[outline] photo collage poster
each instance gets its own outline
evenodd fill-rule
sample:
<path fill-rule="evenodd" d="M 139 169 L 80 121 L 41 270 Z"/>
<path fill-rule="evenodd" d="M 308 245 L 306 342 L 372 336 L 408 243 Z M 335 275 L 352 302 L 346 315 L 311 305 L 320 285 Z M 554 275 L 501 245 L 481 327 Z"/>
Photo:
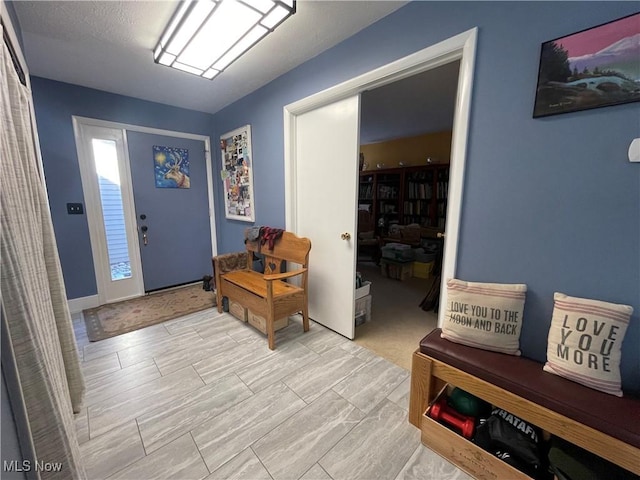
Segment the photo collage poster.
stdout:
<path fill-rule="evenodd" d="M 220 144 L 223 168 L 221 172 L 221 178 L 224 184 L 225 200 L 225 214 L 227 218 L 250 222 L 254 222 L 254 207 L 252 177 L 252 159 L 250 126 L 248 125 L 221 136 Z"/>

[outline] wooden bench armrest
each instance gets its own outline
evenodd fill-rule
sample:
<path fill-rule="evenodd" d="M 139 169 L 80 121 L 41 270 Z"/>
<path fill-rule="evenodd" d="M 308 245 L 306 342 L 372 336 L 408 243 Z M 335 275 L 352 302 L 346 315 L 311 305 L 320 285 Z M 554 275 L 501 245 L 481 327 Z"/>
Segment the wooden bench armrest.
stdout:
<path fill-rule="evenodd" d="M 307 271 L 307 268 L 301 268 L 294 271 L 287 272 L 276 274 L 265 275 L 263 276 L 264 280 L 269 281 L 277 280 L 291 277 L 296 276 L 303 273 Z"/>

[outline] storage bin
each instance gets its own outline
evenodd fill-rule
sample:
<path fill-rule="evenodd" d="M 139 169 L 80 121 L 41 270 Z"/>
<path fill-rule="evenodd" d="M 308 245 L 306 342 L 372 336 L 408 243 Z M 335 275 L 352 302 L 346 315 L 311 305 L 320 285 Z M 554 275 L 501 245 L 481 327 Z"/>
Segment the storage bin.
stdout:
<path fill-rule="evenodd" d="M 266 318 L 255 314 L 249 310 L 248 315 L 248 323 L 260 331 L 264 334 L 267 334 Z M 288 326 L 289 319 L 290 318 L 286 317 L 274 320 L 274 331 L 277 331 Z"/>
<path fill-rule="evenodd" d="M 416 261 L 417 262 L 413 262 L 413 268 L 412 273 L 413 277 L 426 279 L 430 277 L 433 267 L 434 263 L 433 261 L 425 263 Z"/>
<path fill-rule="evenodd" d="M 355 301 L 355 325 L 358 326 L 367 322 L 371 320 L 371 303 L 372 299 L 371 295 L 367 295 L 360 298 Z"/>
<path fill-rule="evenodd" d="M 247 309 L 240 304 L 234 301 L 229 301 L 229 313 L 238 319 L 244 322 L 247 322 Z"/>
<path fill-rule="evenodd" d="M 355 319 L 355 325 L 356 327 L 366 323 L 367 319 L 366 316 L 366 312 L 356 312 Z"/>
<path fill-rule="evenodd" d="M 413 262 L 400 262 L 388 259 L 383 258 L 380 262 L 381 266 L 381 273 L 383 276 L 403 281 L 411 277 L 412 271 Z"/>
<path fill-rule="evenodd" d="M 409 245 L 399 244 L 395 243 L 391 243 L 381 248 L 382 258 L 385 258 L 393 260 L 406 261 L 410 261 L 414 259 L 414 252 Z"/>
<path fill-rule="evenodd" d="M 362 287 L 356 289 L 355 296 L 356 300 L 361 298 L 367 295 L 369 295 L 370 291 L 371 282 L 369 281 L 364 281 Z"/>

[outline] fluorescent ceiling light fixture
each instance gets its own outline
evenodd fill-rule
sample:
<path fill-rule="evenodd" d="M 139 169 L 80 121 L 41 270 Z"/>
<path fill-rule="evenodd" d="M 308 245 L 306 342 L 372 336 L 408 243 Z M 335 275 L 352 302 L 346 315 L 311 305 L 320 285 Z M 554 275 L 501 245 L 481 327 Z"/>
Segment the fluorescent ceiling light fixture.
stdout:
<path fill-rule="evenodd" d="M 210 79 L 215 77 L 289 17 L 296 12 L 295 0 L 184 0 L 180 5 L 163 33 L 159 42 L 154 51 L 154 62 Z"/>

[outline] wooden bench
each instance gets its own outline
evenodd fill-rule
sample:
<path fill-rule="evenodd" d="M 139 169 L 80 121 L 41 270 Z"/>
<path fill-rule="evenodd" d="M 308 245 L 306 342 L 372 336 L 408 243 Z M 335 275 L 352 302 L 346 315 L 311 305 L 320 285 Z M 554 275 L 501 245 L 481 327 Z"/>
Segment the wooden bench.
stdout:
<path fill-rule="evenodd" d="M 311 246 L 310 240 L 285 231 L 280 239 L 276 240 L 272 249 L 268 249 L 268 244 L 260 245 L 259 241 L 245 241 L 248 259 L 246 268 L 224 273 L 219 269 L 215 269 L 215 280 L 218 311 L 222 312 L 222 296 L 238 303 L 255 314 L 265 318 L 269 349 L 273 350 L 275 346 L 275 333 L 274 324 L 275 320 L 300 312 L 303 318 L 303 328 L 305 332 L 309 330 L 307 279 L 308 259 Z M 253 253 L 264 255 L 264 273 L 253 271 Z M 284 263 L 289 268 L 294 264 L 299 265 L 297 269 L 282 273 Z M 287 282 L 286 280 L 300 275 L 299 285 Z"/>
<path fill-rule="evenodd" d="M 607 460 L 640 476 L 640 400 L 627 396 L 620 398 L 600 392 L 543 371 L 541 364 L 530 359 L 491 352 L 453 343 L 440 337 L 440 329 L 436 329 L 423 339 L 412 360 L 409 421 L 423 432 L 421 442 L 476 478 L 512 478 L 525 479 L 529 477 L 428 417 L 425 413 L 444 385 L 456 386 L 539 427 L 548 432 Z"/>

